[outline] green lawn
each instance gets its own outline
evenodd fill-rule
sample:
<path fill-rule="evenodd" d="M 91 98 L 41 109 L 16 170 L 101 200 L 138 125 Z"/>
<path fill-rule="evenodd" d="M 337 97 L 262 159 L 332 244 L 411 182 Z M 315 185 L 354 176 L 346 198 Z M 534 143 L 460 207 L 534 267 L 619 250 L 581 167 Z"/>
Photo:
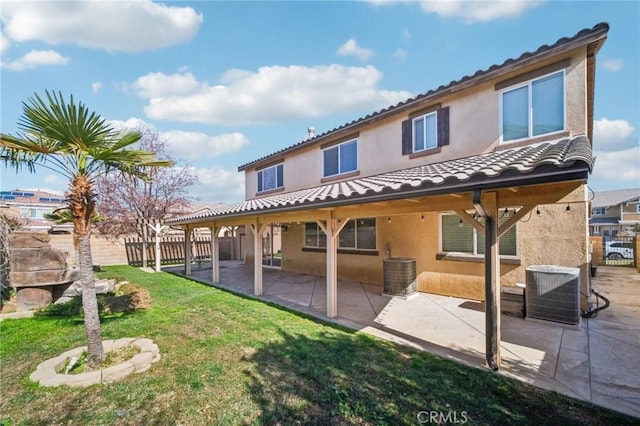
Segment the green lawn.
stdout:
<path fill-rule="evenodd" d="M 320 322 L 265 303 L 244 298 L 165 273 L 149 274 L 130 267 L 108 267 L 100 276 L 118 277 L 145 287 L 151 294 L 152 308 L 134 313 L 103 316 L 103 338 L 149 337 L 159 345 L 163 359 L 144 373 L 131 375 L 119 383 L 88 388 L 43 388 L 29 381 L 28 376 L 39 363 L 64 351 L 84 344 L 85 336 L 81 318 L 40 316 L 32 319 L 8 320 L 0 323 L 0 419 L 2 424 L 132 424 L 185 425 L 242 424 L 419 424 L 417 416 L 427 421 L 431 411 L 471 424 L 638 424 L 635 419 L 551 392 L 542 391 L 487 371 L 468 367 L 422 352 Z"/>

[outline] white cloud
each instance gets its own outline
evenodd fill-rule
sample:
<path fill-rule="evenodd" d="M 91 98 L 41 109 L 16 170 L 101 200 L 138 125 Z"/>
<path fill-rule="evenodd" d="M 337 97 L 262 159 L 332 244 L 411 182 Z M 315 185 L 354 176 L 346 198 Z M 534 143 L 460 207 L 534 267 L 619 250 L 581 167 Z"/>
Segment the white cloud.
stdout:
<path fill-rule="evenodd" d="M 426 0 L 418 1 L 412 0 L 364 0 L 377 6 L 389 6 L 399 4 L 420 4 L 422 10 L 426 13 L 434 13 L 445 18 L 461 18 L 469 23 L 478 22 L 485 22 L 505 18 L 518 16 L 527 10 L 542 4 L 543 2 L 539 0 Z"/>
<path fill-rule="evenodd" d="M 593 174 L 591 175 L 590 180 L 598 181 L 599 186 L 609 186 L 621 188 L 630 186 L 637 187 L 640 180 L 640 144 L 624 150 L 611 152 L 593 151 L 596 158 Z"/>
<path fill-rule="evenodd" d="M 403 48 L 399 48 L 393 53 L 393 57 L 401 59 L 406 59 L 408 55 L 406 51 L 407 50 L 401 49 Z"/>
<path fill-rule="evenodd" d="M 374 51 L 370 49 L 360 47 L 355 39 L 351 38 L 338 48 L 336 53 L 341 56 L 352 56 L 356 57 L 362 61 L 366 61 L 374 55 Z"/>
<path fill-rule="evenodd" d="M 0 17 L 4 25 L 5 35 L 12 40 L 18 42 L 37 40 L 53 45 L 65 43 L 75 44 L 84 47 L 116 51 L 135 52 L 151 50 L 180 44 L 190 39 L 195 35 L 203 21 L 203 15 L 188 7 L 169 6 L 149 0 L 131 1 L 13 2 L 3 2 Z"/>
<path fill-rule="evenodd" d="M 98 81 L 91 83 L 91 86 L 93 93 L 98 93 L 102 87 L 103 85 L 103 83 L 99 81 Z"/>
<path fill-rule="evenodd" d="M 1 32 L 0 33 L 0 54 L 3 53 L 9 49 L 11 44 L 8 38 Z"/>
<path fill-rule="evenodd" d="M 163 132 L 158 132 L 154 125 L 136 117 L 132 117 L 125 121 L 115 120 L 111 120 L 110 123 L 115 129 L 137 129 L 143 132 L 149 131 L 158 133 L 159 138 L 166 141 L 166 149 L 178 158 L 183 159 L 196 160 L 217 157 L 221 155 L 238 151 L 249 144 L 249 140 L 243 133 L 237 132 L 211 136 L 201 132 L 191 132 L 180 130 L 174 130 Z"/>
<path fill-rule="evenodd" d="M 22 57 L 10 62 L 2 62 L 2 68 L 3 68 L 13 71 L 21 71 L 27 69 L 34 69 L 41 66 L 56 65 L 65 65 L 68 63 L 69 59 L 52 50 L 32 50 Z"/>
<path fill-rule="evenodd" d="M 150 73 L 139 78 L 132 84 L 133 88 L 137 90 L 139 96 L 145 98 L 152 98 L 176 95 L 187 95 L 196 92 L 203 87 L 191 73 L 182 73 L 170 75 L 162 73 Z"/>
<path fill-rule="evenodd" d="M 408 29 L 405 28 L 402 33 L 403 38 L 406 40 L 410 39 L 411 37 L 411 35 Z"/>
<path fill-rule="evenodd" d="M 239 151 L 243 147 L 249 143 L 249 141 L 244 134 L 238 132 L 211 136 L 198 132 L 189 132 L 178 130 L 172 130 L 174 131 L 164 132 L 160 135 L 167 140 L 167 148 L 179 158 L 186 158 L 191 160 L 202 159 L 210 157 L 216 157 L 223 154 Z"/>
<path fill-rule="evenodd" d="M 610 120 L 606 118 L 602 118 L 594 121 L 594 141 L 593 141 L 595 149 L 606 151 L 616 151 L 627 147 L 638 142 L 631 137 L 635 129 L 625 120 L 620 119 L 614 120 Z"/>
<path fill-rule="evenodd" d="M 156 131 L 155 125 L 145 122 L 144 120 L 134 117 L 132 117 L 125 121 L 117 120 L 111 120 L 109 121 L 113 128 L 117 130 L 124 129 L 138 129 L 141 131 L 149 130 L 152 131 Z"/>
<path fill-rule="evenodd" d="M 64 187 L 69 183 L 66 181 L 58 175 L 53 174 L 49 174 L 44 177 L 44 183 L 57 187 Z"/>
<path fill-rule="evenodd" d="M 309 67 L 292 65 L 263 67 L 256 71 L 230 70 L 222 76 L 223 83 L 214 86 L 196 81 L 191 74 L 166 75 L 161 73 L 152 73 L 138 79 L 134 84 L 140 96 L 150 100 L 144 110 L 148 117 L 155 119 L 222 124 L 228 125 L 270 123 L 296 118 L 317 117 L 330 114 L 379 109 L 404 100 L 412 95 L 406 91 L 390 91 L 377 88 L 384 74 L 373 66 L 359 67 L 350 67 L 335 65 Z M 172 84 L 178 85 L 172 89 Z"/>
<path fill-rule="evenodd" d="M 425 13 L 434 13 L 446 18 L 461 18 L 467 22 L 483 22 L 516 16 L 518 16 L 527 10 L 543 3 L 538 0 L 496 0 L 428 0 L 418 2 Z M 399 3 L 410 4 L 417 3 L 413 0 L 366 0 L 370 3 L 380 6 L 394 5 Z"/>
<path fill-rule="evenodd" d="M 609 59 L 602 62 L 602 66 L 606 69 L 610 71 L 618 71 L 622 70 L 623 66 L 623 61 L 620 59 Z"/>
<path fill-rule="evenodd" d="M 190 195 L 195 196 L 205 202 L 222 202 L 229 203 L 238 202 L 244 200 L 245 193 L 244 182 L 244 174 L 240 173 L 235 170 L 229 170 L 216 166 L 209 168 L 195 168 L 195 173 L 199 179 L 199 183 L 190 188 Z"/>
<path fill-rule="evenodd" d="M 435 13 L 446 18 L 461 18 L 470 23 L 475 22 L 484 22 L 521 15 L 525 11 L 539 5 L 539 1 L 506 0 L 500 1 L 469 0 L 429 0 L 420 2 L 423 11 L 427 13 Z"/>

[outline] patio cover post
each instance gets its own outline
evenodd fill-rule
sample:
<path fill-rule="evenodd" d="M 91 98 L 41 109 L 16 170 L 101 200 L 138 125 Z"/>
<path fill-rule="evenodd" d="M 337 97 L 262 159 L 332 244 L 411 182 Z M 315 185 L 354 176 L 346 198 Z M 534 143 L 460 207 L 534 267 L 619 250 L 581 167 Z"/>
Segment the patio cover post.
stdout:
<path fill-rule="evenodd" d="M 230 231 L 231 241 L 230 258 L 231 260 L 235 260 L 235 231 L 236 227 L 235 226 L 231 226 L 228 228 Z"/>
<path fill-rule="evenodd" d="M 484 207 L 487 214 L 485 218 L 485 310 L 486 360 L 488 365 L 492 370 L 497 371 L 500 367 L 501 362 L 500 345 L 501 340 L 500 295 L 500 262 L 498 228 L 499 222 L 499 214 L 497 204 L 497 194 L 493 192 L 486 194 L 486 200 Z"/>
<path fill-rule="evenodd" d="M 254 235 L 254 295 L 261 296 L 263 292 L 263 288 L 262 271 L 263 267 L 262 262 L 262 236 L 266 228 L 267 224 L 260 224 L 257 218 L 254 224 L 250 224 L 250 228 Z"/>
<path fill-rule="evenodd" d="M 187 226 L 184 231 L 185 232 L 184 247 L 185 266 L 184 271 L 185 275 L 187 276 L 191 275 L 191 262 L 192 258 L 191 249 L 191 229 Z"/>
<path fill-rule="evenodd" d="M 349 219 L 345 219 L 341 223 L 330 214 L 325 222 L 318 220 L 317 222 L 319 226 L 326 235 L 326 274 L 327 284 L 326 293 L 327 307 L 326 314 L 328 318 L 333 318 L 337 316 L 337 257 L 338 237 L 340 232 L 345 226 Z"/>
<path fill-rule="evenodd" d="M 216 284 L 220 282 L 219 271 L 219 244 L 218 233 L 221 228 L 214 225 L 209 228 L 211 235 L 210 246 L 212 269 L 212 283 Z"/>

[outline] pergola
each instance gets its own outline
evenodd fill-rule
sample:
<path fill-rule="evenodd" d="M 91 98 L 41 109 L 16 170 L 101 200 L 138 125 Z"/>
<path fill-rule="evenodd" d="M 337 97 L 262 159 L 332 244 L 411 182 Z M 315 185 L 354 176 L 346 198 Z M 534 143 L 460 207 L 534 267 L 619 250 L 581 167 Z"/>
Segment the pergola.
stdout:
<path fill-rule="evenodd" d="M 207 227 L 211 230 L 212 282 L 219 283 L 218 236 L 219 227 L 245 225 L 252 231 L 254 247 L 254 295 L 262 296 L 262 260 L 260 256 L 263 232 L 270 223 L 315 222 L 327 236 L 326 253 L 326 288 L 327 298 L 326 315 L 330 318 L 337 316 L 337 251 L 339 233 L 350 219 L 364 216 L 379 217 L 446 211 L 454 211 L 466 222 L 485 235 L 484 261 L 486 317 L 486 360 L 490 368 L 497 370 L 500 365 L 500 271 L 499 240 L 501 236 L 538 205 L 572 202 L 585 202 L 584 198 L 571 199 L 571 194 L 586 182 L 593 165 L 591 145 L 585 135 L 501 150 L 479 155 L 327 184 L 301 190 L 262 197 L 168 220 L 168 224 L 182 227 L 185 232 L 185 275 L 191 275 L 190 232 L 196 228 Z M 513 208 L 517 211 L 503 224 L 499 226 L 499 211 L 505 208 Z"/>

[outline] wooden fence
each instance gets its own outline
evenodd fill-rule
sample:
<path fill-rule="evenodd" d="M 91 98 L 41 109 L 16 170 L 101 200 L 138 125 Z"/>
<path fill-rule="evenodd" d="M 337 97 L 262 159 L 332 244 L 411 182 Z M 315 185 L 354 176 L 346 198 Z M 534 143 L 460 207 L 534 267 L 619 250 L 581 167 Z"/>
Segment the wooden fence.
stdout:
<path fill-rule="evenodd" d="M 164 265 L 184 263 L 185 258 L 184 249 L 185 242 L 184 237 L 162 237 L 160 241 L 160 263 Z M 198 236 L 191 239 L 191 255 L 193 260 L 199 263 L 203 262 L 207 262 L 211 260 L 211 240 L 210 236 Z M 125 238 L 125 247 L 128 264 L 134 266 L 142 266 L 143 243 L 141 238 Z M 227 260 L 231 259 L 231 251 L 232 239 L 229 237 L 218 238 L 219 254 L 219 260 Z M 155 264 L 155 241 L 152 237 L 147 244 L 147 264 L 151 265 Z"/>

